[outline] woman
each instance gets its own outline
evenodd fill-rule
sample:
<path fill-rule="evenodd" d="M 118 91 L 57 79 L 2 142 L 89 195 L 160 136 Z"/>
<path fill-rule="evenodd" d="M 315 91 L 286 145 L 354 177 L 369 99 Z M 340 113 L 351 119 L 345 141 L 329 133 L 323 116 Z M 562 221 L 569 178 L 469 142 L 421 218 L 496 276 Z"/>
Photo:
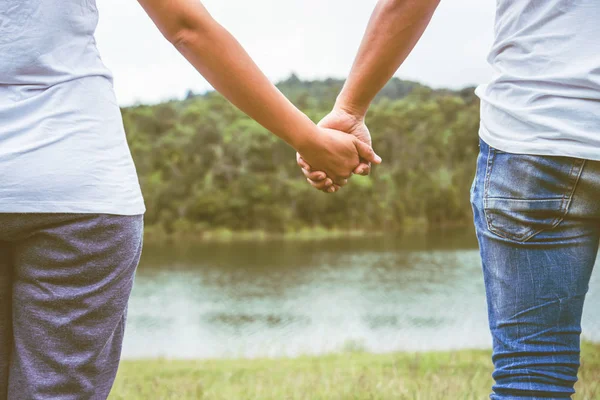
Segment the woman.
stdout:
<path fill-rule="evenodd" d="M 111 389 L 119 362 L 128 300 L 142 245 L 144 203 L 124 133 L 110 74 L 100 60 L 93 36 L 98 16 L 94 0 L 1 0 L 0 5 L 0 221 L 0 399 L 105 399 Z M 344 132 L 319 128 L 300 112 L 268 81 L 234 38 L 214 20 L 197 0 L 140 0 L 141 4 L 164 35 L 215 88 L 243 111 L 295 148 L 311 165 L 328 174 L 336 184 L 343 184 L 362 158 L 373 163 L 381 161 L 368 146 Z"/>

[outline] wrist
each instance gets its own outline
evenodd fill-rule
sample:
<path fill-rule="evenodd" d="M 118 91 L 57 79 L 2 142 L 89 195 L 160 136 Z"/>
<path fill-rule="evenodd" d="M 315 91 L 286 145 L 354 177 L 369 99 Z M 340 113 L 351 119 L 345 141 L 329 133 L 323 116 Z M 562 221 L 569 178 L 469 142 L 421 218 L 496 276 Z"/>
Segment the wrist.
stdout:
<path fill-rule="evenodd" d="M 369 105 L 364 106 L 357 104 L 350 99 L 342 92 L 337 98 L 333 109 L 336 111 L 341 112 L 350 116 L 358 121 L 364 121 Z"/>
<path fill-rule="evenodd" d="M 303 154 L 303 152 L 312 147 L 317 139 L 318 133 L 318 129 L 316 125 L 307 117 L 305 123 L 296 125 L 297 130 L 294 134 L 290 135 L 289 143 L 298 153 Z"/>

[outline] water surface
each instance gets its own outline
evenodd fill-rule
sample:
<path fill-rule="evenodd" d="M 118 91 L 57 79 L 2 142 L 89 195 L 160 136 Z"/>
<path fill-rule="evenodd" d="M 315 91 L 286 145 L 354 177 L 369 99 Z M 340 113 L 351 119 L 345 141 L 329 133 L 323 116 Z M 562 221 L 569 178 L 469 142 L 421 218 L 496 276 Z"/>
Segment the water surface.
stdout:
<path fill-rule="evenodd" d="M 127 329 L 123 352 L 124 358 L 168 357 L 185 358 L 272 357 L 317 354 L 356 349 L 377 352 L 474 348 L 489 348 L 491 340 L 487 325 L 487 315 L 480 261 L 473 233 L 469 231 L 454 231 L 430 236 L 390 236 L 382 238 L 328 240 L 316 242 L 273 241 L 256 243 L 184 244 L 164 246 L 146 246 L 138 272 L 129 310 Z M 593 275 L 583 321 L 585 338 L 600 342 L 600 272 Z"/>

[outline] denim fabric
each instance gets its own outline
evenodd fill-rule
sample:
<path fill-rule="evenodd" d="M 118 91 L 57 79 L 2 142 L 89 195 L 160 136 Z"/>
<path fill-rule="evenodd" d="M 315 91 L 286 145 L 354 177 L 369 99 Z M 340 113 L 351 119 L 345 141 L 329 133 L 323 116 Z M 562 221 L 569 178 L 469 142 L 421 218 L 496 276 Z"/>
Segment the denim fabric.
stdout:
<path fill-rule="evenodd" d="M 80 214 L 0 214 L 0 399 L 19 400 L 103 400 L 107 398 L 115 378 L 120 356 L 128 302 L 142 246 L 143 216 L 129 216 Z"/>
<path fill-rule="evenodd" d="M 584 301 L 597 253 L 600 236 L 600 162 L 567 157 L 512 154 L 495 149 L 480 140 L 480 152 L 477 163 L 477 172 L 471 191 L 471 200 L 482 260 L 487 299 L 489 323 L 493 339 L 494 384 L 491 399 L 497 400 L 566 399 L 573 394 L 579 366 L 581 322 Z"/>

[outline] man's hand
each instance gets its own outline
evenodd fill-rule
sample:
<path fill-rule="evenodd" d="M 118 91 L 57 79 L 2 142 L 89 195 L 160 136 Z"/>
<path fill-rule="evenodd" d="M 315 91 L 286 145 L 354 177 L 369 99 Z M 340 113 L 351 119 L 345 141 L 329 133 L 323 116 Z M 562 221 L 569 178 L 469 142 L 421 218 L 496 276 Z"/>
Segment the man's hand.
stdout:
<path fill-rule="evenodd" d="M 337 98 L 335 110 L 322 121 L 321 126 L 338 129 L 350 133 L 366 143 L 370 143 L 370 135 L 363 121 L 369 107 L 376 95 L 394 74 L 415 46 L 429 23 L 440 0 L 379 0 L 372 15 L 353 66 L 341 92 Z M 316 188 L 330 193 L 335 191 L 346 182 L 344 180 L 337 185 L 315 166 L 297 156 L 297 160 L 310 183 Z M 369 174 L 369 165 L 364 163 L 357 167 L 356 173 Z"/>
<path fill-rule="evenodd" d="M 333 111 L 321 120 L 317 126 L 324 128 L 333 129 L 347 133 L 369 146 L 372 144 L 370 133 L 364 121 L 363 117 L 354 115 L 350 112 L 336 106 Z M 313 167 L 297 152 L 297 162 L 308 181 L 312 186 L 327 193 L 335 193 L 339 188 L 347 183 L 347 179 L 342 180 L 335 183 L 326 173 Z M 370 173 L 371 163 L 362 158 L 360 163 L 353 171 L 354 174 L 367 175 Z"/>
<path fill-rule="evenodd" d="M 318 131 L 318 135 L 300 148 L 298 154 L 298 159 L 307 164 L 313 166 L 317 173 L 321 175 L 323 180 L 329 180 L 332 185 L 344 185 L 349 177 L 358 170 L 364 169 L 364 164 L 372 162 L 377 163 L 381 163 L 381 158 L 375 154 L 371 146 L 351 135 L 339 130 L 326 128 L 319 126 Z M 310 176 L 306 178 L 312 183 Z M 311 177 L 315 177 L 312 172 Z"/>

